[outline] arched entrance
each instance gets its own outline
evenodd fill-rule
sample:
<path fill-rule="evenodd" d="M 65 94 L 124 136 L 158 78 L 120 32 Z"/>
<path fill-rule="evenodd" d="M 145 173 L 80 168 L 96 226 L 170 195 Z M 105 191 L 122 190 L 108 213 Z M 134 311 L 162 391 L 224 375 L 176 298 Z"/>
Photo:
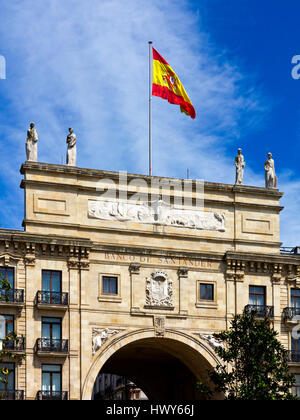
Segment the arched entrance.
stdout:
<path fill-rule="evenodd" d="M 152 329 L 124 333 L 116 336 L 104 345 L 94 356 L 94 360 L 85 380 L 83 390 L 83 399 L 91 399 L 94 383 L 99 372 L 115 374 L 129 378 L 146 393 L 150 400 L 190 400 L 199 399 L 196 388 L 196 383 L 199 379 L 205 383 L 210 383 L 206 371 L 213 368 L 218 362 L 213 350 L 201 340 L 182 332 L 173 330 L 166 330 L 164 337 L 156 337 L 153 329 Z M 219 394 L 214 398 L 221 398 Z"/>

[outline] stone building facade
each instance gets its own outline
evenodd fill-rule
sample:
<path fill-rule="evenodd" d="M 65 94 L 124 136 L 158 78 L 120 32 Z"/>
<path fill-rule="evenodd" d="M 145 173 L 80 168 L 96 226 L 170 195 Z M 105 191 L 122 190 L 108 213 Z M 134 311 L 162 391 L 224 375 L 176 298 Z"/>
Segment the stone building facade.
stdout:
<path fill-rule="evenodd" d="M 0 272 L 11 281 L 12 289 L 10 302 L 0 301 L 0 315 L 7 317 L 7 326 L 24 338 L 15 350 L 26 357 L 11 364 L 10 395 L 26 399 L 91 399 L 95 381 L 100 371 L 127 377 L 143 390 L 150 399 L 197 399 L 196 380 L 208 381 L 206 371 L 218 363 L 211 334 L 229 328 L 232 317 L 251 303 L 268 312 L 284 346 L 291 352 L 291 371 L 300 375 L 300 359 L 296 340 L 292 340 L 292 330 L 298 322 L 294 317 L 299 314 L 300 268 L 300 255 L 281 255 L 279 220 L 281 191 L 241 185 L 229 185 L 205 182 L 198 192 L 196 182 L 134 175 L 33 162 L 26 162 L 21 168 L 25 212 L 22 230 L 0 229 Z M 187 186 L 189 204 L 182 206 L 176 205 L 179 194 L 174 184 Z M 201 209 L 194 206 L 199 195 L 203 200 Z"/>

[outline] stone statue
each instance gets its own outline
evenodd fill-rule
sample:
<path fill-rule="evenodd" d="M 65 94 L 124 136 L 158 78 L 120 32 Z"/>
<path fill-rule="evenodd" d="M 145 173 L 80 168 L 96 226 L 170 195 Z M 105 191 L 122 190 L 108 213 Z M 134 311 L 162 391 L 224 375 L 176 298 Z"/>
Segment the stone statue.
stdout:
<path fill-rule="evenodd" d="M 265 171 L 265 178 L 266 188 L 276 188 L 277 186 L 277 177 L 275 173 L 275 168 L 274 161 L 272 158 L 272 154 L 270 153 L 268 153 L 268 158 L 265 163 L 264 165 Z"/>
<path fill-rule="evenodd" d="M 244 160 L 244 156 L 242 154 L 242 149 L 239 148 L 238 150 L 238 154 L 235 158 L 236 174 L 236 179 L 235 184 L 240 185 L 242 185 L 243 182 L 244 168 L 246 165 L 246 164 Z"/>
<path fill-rule="evenodd" d="M 35 127 L 35 125 L 32 121 L 30 124 L 30 128 L 27 132 L 26 151 L 27 161 L 37 161 L 37 147 L 38 135 L 37 130 L 33 127 Z"/>
<path fill-rule="evenodd" d="M 68 166 L 76 166 L 76 136 L 74 132 L 72 127 L 69 128 L 69 133 L 67 137 L 66 141 L 68 145 L 66 162 Z"/>

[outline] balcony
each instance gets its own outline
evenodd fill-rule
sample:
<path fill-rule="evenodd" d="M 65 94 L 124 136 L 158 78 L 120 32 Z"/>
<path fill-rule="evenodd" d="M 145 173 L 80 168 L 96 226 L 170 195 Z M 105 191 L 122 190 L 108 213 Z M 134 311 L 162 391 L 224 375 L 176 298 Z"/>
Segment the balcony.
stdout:
<path fill-rule="evenodd" d="M 259 305 L 246 305 L 244 311 L 249 314 L 253 314 L 254 313 L 257 318 L 264 318 L 266 317 L 270 319 L 274 318 L 274 308 L 273 306 Z"/>
<path fill-rule="evenodd" d="M 295 351 L 291 350 L 286 352 L 287 354 L 287 361 L 290 363 L 300 363 L 300 353 L 299 351 Z"/>
<path fill-rule="evenodd" d="M 24 353 L 25 349 L 25 337 L 15 337 L 3 342 L 3 350 L 6 351 L 11 351 L 15 353 Z"/>
<path fill-rule="evenodd" d="M 22 390 L 11 390 L 1 391 L 0 389 L 0 400 L 24 400 L 24 391 Z"/>
<path fill-rule="evenodd" d="M 36 353 L 40 356 L 46 356 L 63 357 L 67 355 L 69 350 L 68 341 L 69 340 L 43 338 L 39 338 L 38 340 L 37 338 L 35 349 Z"/>
<path fill-rule="evenodd" d="M 300 319 L 300 308 L 290 307 L 288 307 L 283 310 L 283 318 L 286 323 L 297 325 L 299 323 Z"/>
<path fill-rule="evenodd" d="M 68 400 L 68 392 L 64 391 L 49 391 L 40 390 L 37 394 L 37 400 Z"/>
<path fill-rule="evenodd" d="M 36 306 L 40 309 L 48 309 L 61 310 L 65 311 L 68 307 L 68 293 L 59 292 L 45 291 L 38 291 L 36 297 Z"/>
<path fill-rule="evenodd" d="M 3 307 L 22 307 L 24 304 L 24 290 L 22 289 L 12 289 L 10 290 L 0 289 L 0 306 Z"/>

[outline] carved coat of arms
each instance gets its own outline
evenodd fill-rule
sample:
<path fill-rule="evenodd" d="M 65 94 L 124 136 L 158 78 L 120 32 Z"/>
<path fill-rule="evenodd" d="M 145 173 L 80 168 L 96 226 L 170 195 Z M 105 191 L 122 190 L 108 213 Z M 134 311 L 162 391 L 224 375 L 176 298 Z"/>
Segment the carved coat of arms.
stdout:
<path fill-rule="evenodd" d="M 166 273 L 160 270 L 156 270 L 151 274 L 151 278 L 146 279 L 146 305 L 151 306 L 168 307 L 172 307 L 173 286 L 173 282 L 166 277 L 168 277 Z"/>

